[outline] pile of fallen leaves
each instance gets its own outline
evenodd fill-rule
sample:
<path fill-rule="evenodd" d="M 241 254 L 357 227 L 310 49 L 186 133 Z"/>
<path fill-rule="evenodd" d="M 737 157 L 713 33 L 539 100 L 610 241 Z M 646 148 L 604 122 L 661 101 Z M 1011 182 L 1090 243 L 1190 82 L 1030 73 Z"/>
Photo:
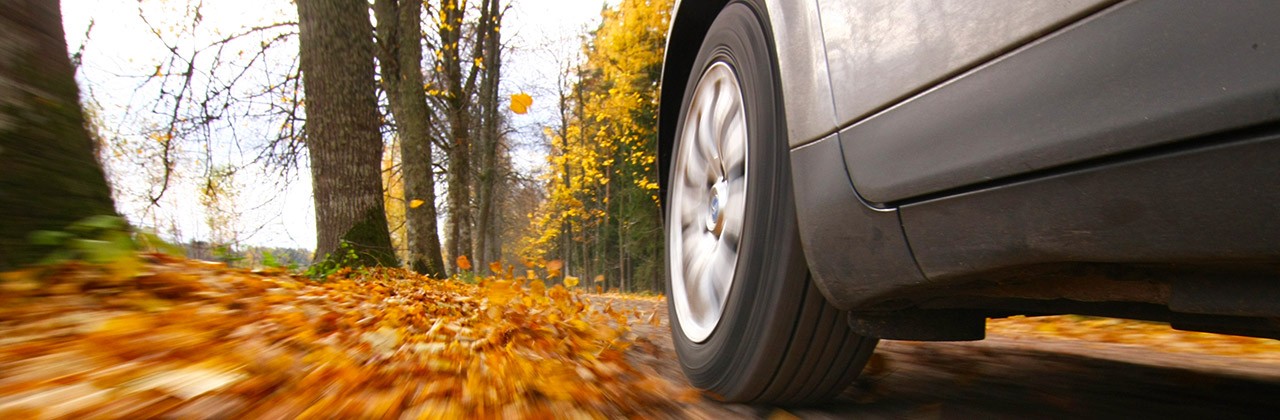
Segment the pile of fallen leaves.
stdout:
<path fill-rule="evenodd" d="M 986 329 L 987 335 L 1020 338 L 1058 339 L 1142 346 L 1163 352 L 1176 353 L 1207 354 L 1266 361 L 1280 361 L 1280 340 L 1176 330 L 1166 323 L 1072 315 L 1027 317 L 1021 316 L 988 320 Z"/>
<path fill-rule="evenodd" d="M 478 285 L 429 279 L 402 270 L 376 269 L 362 273 L 342 272 L 321 283 L 278 271 L 257 272 L 229 269 L 222 265 L 151 255 L 139 275 L 124 278 L 93 266 L 69 264 L 52 270 L 0 273 L 0 418 L 147 418 L 152 416 L 218 418 L 486 418 L 490 417 L 575 418 L 646 416 L 669 411 L 697 394 L 625 359 L 631 340 L 627 322 L 652 320 L 644 311 L 594 307 L 582 296 L 563 287 L 504 276 L 483 278 Z"/>

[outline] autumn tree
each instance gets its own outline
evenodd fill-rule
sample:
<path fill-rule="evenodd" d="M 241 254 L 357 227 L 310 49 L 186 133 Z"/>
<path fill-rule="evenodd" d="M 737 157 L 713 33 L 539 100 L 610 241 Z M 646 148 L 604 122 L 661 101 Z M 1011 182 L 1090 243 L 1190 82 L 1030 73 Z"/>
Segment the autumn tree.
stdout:
<path fill-rule="evenodd" d="M 487 7 L 489 12 L 481 14 L 481 29 L 487 32 L 480 47 L 482 73 L 479 90 L 479 111 L 481 123 L 475 149 L 478 161 L 477 174 L 477 193 L 475 240 L 472 254 L 481 261 L 497 261 L 501 256 L 499 235 L 495 227 L 501 202 L 495 198 L 499 185 L 499 156 L 498 151 L 501 140 L 499 89 L 501 70 L 501 47 L 500 26 L 502 11 L 498 0 L 487 0 L 482 7 Z"/>
<path fill-rule="evenodd" d="M 400 156 L 400 171 L 397 178 L 401 183 L 403 197 L 410 203 L 404 211 L 408 258 L 407 264 L 417 272 L 433 276 L 443 276 L 445 272 L 438 231 L 431 133 L 431 111 L 428 107 L 421 64 L 422 58 L 421 14 L 423 10 L 423 2 L 418 0 L 375 0 L 373 7 L 377 23 L 377 55 L 381 70 L 381 79 L 396 124 Z M 403 201 L 397 205 L 405 206 Z"/>
<path fill-rule="evenodd" d="M 400 159 L 401 148 L 398 138 L 393 136 L 390 143 L 385 146 L 382 159 L 381 172 L 384 190 L 384 205 L 386 212 L 391 242 L 398 258 L 402 261 L 410 261 L 405 213 L 409 207 L 404 198 L 405 192 Z"/>
<path fill-rule="evenodd" d="M 435 41 L 432 47 L 435 57 L 434 102 L 437 112 L 443 115 L 441 141 L 437 144 L 445 153 L 447 161 L 447 219 L 445 246 L 448 254 L 453 257 L 465 255 L 487 257 L 476 245 L 484 242 L 476 237 L 495 230 L 488 225 L 481 230 L 476 226 L 477 213 L 487 214 L 485 223 L 490 223 L 493 210 L 490 206 L 482 212 L 478 210 L 476 190 L 482 188 L 486 181 L 478 188 L 476 181 L 483 175 L 496 182 L 497 177 L 488 170 L 492 165 L 500 139 L 500 119 L 497 113 L 497 93 L 500 46 L 497 39 L 502 9 L 497 0 L 481 0 L 475 11 L 475 20 L 470 20 L 467 0 L 443 0 L 434 15 Z M 491 193 L 487 193 L 481 201 L 493 202 Z"/>
<path fill-rule="evenodd" d="M 109 187 L 95 153 L 95 147 L 86 130 L 73 68 L 69 59 L 62 23 L 59 1 L 25 0 L 0 1 L 0 63 L 0 221 L 0 271 L 34 262 L 41 256 L 28 240 L 30 232 L 41 230 L 59 230 L 76 221 L 91 216 L 116 214 Z"/>
<path fill-rule="evenodd" d="M 206 178 L 204 184 L 199 192 L 198 201 L 205 209 L 205 221 L 209 231 L 209 241 L 216 247 L 233 248 L 239 245 L 239 237 L 238 224 L 241 214 L 237 208 L 237 203 L 240 193 L 240 188 L 237 184 L 236 170 L 229 166 L 222 166 L 213 170 L 212 174 Z"/>
<path fill-rule="evenodd" d="M 190 162 L 183 162 L 190 150 L 204 151 L 197 159 L 206 185 L 221 166 L 242 166 L 237 162 L 219 162 L 213 155 L 215 150 L 244 148 L 259 151 L 254 160 L 287 175 L 295 168 L 304 152 L 304 113 L 298 63 L 297 24 L 285 9 L 277 17 L 268 9 L 260 13 L 244 13 L 244 22 L 227 34 L 207 23 L 203 16 L 209 8 L 226 6 L 198 1 L 138 5 L 138 15 L 144 27 L 167 52 L 149 73 L 130 75 L 144 79 L 137 94 L 146 103 L 129 113 L 136 113 L 133 126 L 148 139 L 137 147 L 158 148 L 155 158 L 141 164 L 147 170 L 159 169 L 160 175 L 147 189 L 145 199 L 157 206 L 183 168 L 190 172 Z"/>
<path fill-rule="evenodd" d="M 375 93 L 372 28 L 367 3 L 359 0 L 297 0 L 300 31 L 300 60 L 306 105 L 307 147 L 310 156 L 317 224 L 317 257 L 337 252 L 340 244 L 347 244 L 355 250 L 362 264 L 395 265 L 395 260 L 388 231 L 379 171 L 382 146 Z"/>
<path fill-rule="evenodd" d="M 608 286 L 627 290 L 659 288 L 662 266 L 661 254 L 662 234 L 657 192 L 656 137 L 656 93 L 671 1 L 624 0 L 603 12 L 601 24 L 584 46 L 585 62 L 569 73 L 577 79 L 560 97 L 561 125 L 548 131 L 552 148 L 547 185 L 547 198 L 535 219 L 538 234 L 523 241 L 522 254 L 532 260 L 554 258 L 566 260 L 568 270 L 586 276 L 602 273 Z"/>
<path fill-rule="evenodd" d="M 454 257 L 469 254 L 471 250 L 471 227 L 473 219 L 470 210 L 471 188 L 471 124 L 470 101 L 480 66 L 472 66 L 464 72 L 463 61 L 469 61 L 462 51 L 463 30 L 466 7 L 466 0 L 442 0 L 436 24 L 439 38 L 436 68 L 444 88 L 442 104 L 448 127 L 448 136 L 442 145 L 448 157 L 448 195 L 447 210 L 449 222 L 446 240 L 450 255 Z"/>

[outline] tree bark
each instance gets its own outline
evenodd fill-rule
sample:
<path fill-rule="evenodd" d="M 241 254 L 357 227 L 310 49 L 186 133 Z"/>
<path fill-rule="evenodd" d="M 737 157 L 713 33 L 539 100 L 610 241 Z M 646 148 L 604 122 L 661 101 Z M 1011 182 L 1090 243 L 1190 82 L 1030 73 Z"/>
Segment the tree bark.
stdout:
<path fill-rule="evenodd" d="M 337 261 L 362 265 L 396 265 L 387 225 L 379 170 L 382 148 L 375 94 L 372 27 L 366 2 L 362 0 L 297 0 L 300 32 L 300 66 L 303 76 L 307 121 L 307 144 L 311 163 L 317 230 L 317 258 L 343 258 L 342 254 L 334 255 L 343 243 L 350 245 L 358 257 L 358 261 Z"/>
<path fill-rule="evenodd" d="M 85 127 L 72 65 L 68 57 L 58 1 L 24 0 L 7 0 L 0 3 L 0 69 L 0 221 L 0 271 L 35 262 L 42 256 L 38 248 L 29 243 L 28 234 L 40 230 L 62 230 L 73 222 L 95 215 L 116 215 L 108 184 L 95 152 L 95 146 Z"/>
<path fill-rule="evenodd" d="M 439 28 L 441 47 L 440 69 L 443 73 L 446 97 L 444 101 L 446 117 L 449 125 L 449 139 L 446 150 L 448 158 L 448 189 L 447 212 L 449 224 L 446 236 L 446 244 L 451 258 L 467 255 L 473 260 L 477 257 L 472 252 L 474 220 L 472 206 L 472 139 L 473 123 L 471 102 L 479 66 L 471 66 L 465 74 L 462 67 L 462 35 L 466 4 L 466 0 L 446 0 L 442 8 L 443 21 Z M 471 60 L 480 58 L 487 31 L 480 29 L 476 31 Z M 481 25 L 485 22 L 482 16 Z"/>
<path fill-rule="evenodd" d="M 425 202 L 420 207 L 405 209 L 410 266 L 416 272 L 435 277 L 445 276 L 437 218 L 435 184 L 432 162 L 432 147 L 430 135 L 431 113 L 427 105 L 422 68 L 421 20 L 422 2 L 415 0 L 374 0 L 374 10 L 377 22 L 378 54 L 382 69 L 382 80 L 400 137 L 401 167 L 406 203 L 415 199 Z"/>
<path fill-rule="evenodd" d="M 488 33 L 483 46 L 483 56 L 484 70 L 480 84 L 481 123 L 479 141 L 478 211 L 476 218 L 476 240 L 473 253 L 484 262 L 496 261 L 502 257 L 495 250 L 496 234 L 495 225 L 494 192 L 498 178 L 496 169 L 497 163 L 497 151 L 500 140 L 499 88 L 501 60 L 500 35 L 500 23 L 501 17 L 499 0 L 485 0 L 483 6 L 486 10 L 481 17 L 484 30 Z"/>

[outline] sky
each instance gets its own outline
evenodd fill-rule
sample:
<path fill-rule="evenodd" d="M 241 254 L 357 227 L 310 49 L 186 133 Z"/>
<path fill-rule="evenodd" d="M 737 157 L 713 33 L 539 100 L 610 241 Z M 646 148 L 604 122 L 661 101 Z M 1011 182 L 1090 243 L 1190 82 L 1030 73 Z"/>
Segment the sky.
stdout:
<path fill-rule="evenodd" d="M 69 50 L 73 53 L 84 46 L 83 62 L 78 77 L 83 94 L 100 107 L 99 116 L 108 135 L 145 146 L 144 129 L 156 125 L 159 117 L 146 106 L 154 100 L 155 89 L 138 89 L 146 75 L 151 75 L 168 52 L 139 17 L 140 12 L 161 31 L 180 30 L 188 0 L 62 0 L 63 22 Z M 504 18 L 503 41 L 507 45 L 501 90 L 506 95 L 524 91 L 535 98 L 529 114 L 509 116 L 515 144 L 536 145 L 543 127 L 556 119 L 553 107 L 559 70 L 577 60 L 585 32 L 597 26 L 606 0 L 508 0 L 510 8 Z M 258 169 L 238 171 L 234 179 L 240 193 L 234 200 L 234 212 L 240 214 L 234 228 L 243 244 L 314 249 L 315 241 L 314 209 L 308 173 L 295 174 L 282 184 L 275 173 Z M 206 163 L 197 158 L 181 161 L 171 187 L 157 206 L 142 198 L 156 184 L 157 168 L 141 161 L 109 167 L 120 211 L 134 223 L 154 228 L 178 241 L 209 240 L 211 233 L 197 190 Z M 241 31 L 244 27 L 295 19 L 294 6 L 287 0 L 221 0 L 204 2 L 200 37 L 207 41 Z M 222 144 L 213 150 L 184 150 L 195 157 L 204 152 L 221 164 L 245 164 L 257 151 Z M 544 163 L 544 152 L 536 147 L 522 147 L 512 156 L 519 171 L 534 172 Z M 268 132 L 268 127 L 235 127 L 241 136 Z"/>

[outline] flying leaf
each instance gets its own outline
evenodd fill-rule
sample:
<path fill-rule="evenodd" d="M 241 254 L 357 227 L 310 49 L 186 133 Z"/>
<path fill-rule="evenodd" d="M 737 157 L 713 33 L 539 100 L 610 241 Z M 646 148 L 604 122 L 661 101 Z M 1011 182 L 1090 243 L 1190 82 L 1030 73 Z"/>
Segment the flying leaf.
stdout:
<path fill-rule="evenodd" d="M 511 95 L 510 109 L 517 114 L 526 114 L 533 101 L 531 96 L 525 93 L 517 93 Z"/>
<path fill-rule="evenodd" d="M 560 271 L 563 266 L 562 260 L 553 260 L 546 262 L 545 266 L 548 271 L 548 275 L 551 277 L 556 277 L 560 275 Z"/>
<path fill-rule="evenodd" d="M 579 282 L 578 278 L 574 276 L 566 276 L 563 281 L 565 286 L 568 288 L 572 288 L 576 286 Z"/>
<path fill-rule="evenodd" d="M 411 209 L 415 209 L 423 205 L 425 201 L 418 199 L 414 199 L 410 201 L 409 206 Z"/>
<path fill-rule="evenodd" d="M 461 255 L 456 259 L 456 263 L 457 267 L 461 270 L 469 270 L 472 268 L 471 264 L 468 259 L 465 255 Z"/>

